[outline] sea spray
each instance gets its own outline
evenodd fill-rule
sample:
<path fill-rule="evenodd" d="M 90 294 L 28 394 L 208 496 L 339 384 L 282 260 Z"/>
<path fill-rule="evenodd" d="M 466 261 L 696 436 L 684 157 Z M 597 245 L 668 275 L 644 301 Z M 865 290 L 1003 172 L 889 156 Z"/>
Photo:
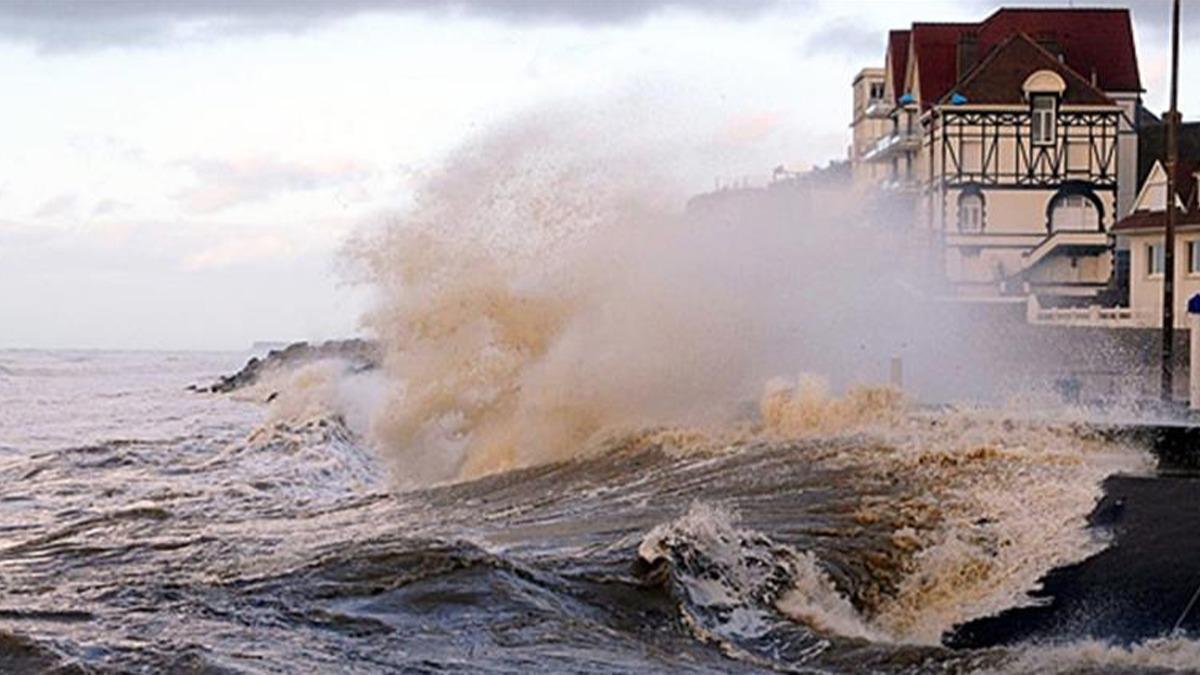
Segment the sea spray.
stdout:
<path fill-rule="evenodd" d="M 292 426 L 303 425 L 316 420 L 335 417 L 357 436 L 363 439 L 368 434 L 371 420 L 382 403 L 387 381 L 375 370 L 363 370 L 355 363 L 341 359 L 329 358 L 300 364 L 291 369 L 280 368 L 267 373 L 252 385 L 234 393 L 237 399 L 269 402 L 265 423 L 269 425 L 280 423 Z"/>
<path fill-rule="evenodd" d="M 657 426 L 720 428 L 743 416 L 765 382 L 782 373 L 811 372 L 826 378 L 834 389 L 882 379 L 891 355 L 905 349 L 914 363 L 936 359 L 941 366 L 970 362 L 970 370 L 916 369 L 910 384 L 924 396 L 949 391 L 965 376 L 982 389 L 989 364 L 974 357 L 952 306 L 924 306 L 911 296 L 913 270 L 896 233 L 869 229 L 858 212 L 861 203 L 836 187 L 807 188 L 753 219 L 680 211 L 682 195 L 662 167 L 671 165 L 651 139 L 609 133 L 599 117 L 545 114 L 498 129 L 462 149 L 417 189 L 414 208 L 379 226 L 363 230 L 347 247 L 348 261 L 379 298 L 364 323 L 384 346 L 385 401 L 372 416 L 370 439 L 391 465 L 399 485 L 418 486 L 580 456 L 596 450 L 595 438 Z"/>
<path fill-rule="evenodd" d="M 868 425 L 896 423 L 905 409 L 903 393 L 888 387 L 859 385 L 850 388 L 844 396 L 839 397 L 830 395 L 828 383 L 822 378 L 805 374 L 793 382 L 783 378 L 774 378 L 767 383 L 759 405 L 763 426 L 767 433 L 783 437 L 834 433 L 841 431 L 861 430 Z"/>

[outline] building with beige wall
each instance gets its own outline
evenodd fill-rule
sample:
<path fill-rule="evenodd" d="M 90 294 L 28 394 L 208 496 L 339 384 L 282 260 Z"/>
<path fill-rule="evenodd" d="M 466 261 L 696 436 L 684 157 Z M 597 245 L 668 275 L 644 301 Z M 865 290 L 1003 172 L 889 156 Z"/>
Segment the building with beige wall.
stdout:
<path fill-rule="evenodd" d="M 865 156 L 890 129 L 888 114 L 891 108 L 884 93 L 884 76 L 885 72 L 883 68 L 864 68 L 856 76 L 853 82 L 853 118 L 851 124 L 852 141 L 848 153 L 853 179 L 856 184 L 874 184 L 880 181 L 885 168 L 878 163 L 865 161 Z"/>
<path fill-rule="evenodd" d="M 1167 175 L 1162 162 L 1155 162 L 1137 197 L 1130 215 L 1120 221 L 1114 229 L 1130 251 L 1129 308 L 1138 325 L 1155 326 L 1162 324 L 1162 306 L 1165 259 L 1165 210 L 1167 202 Z M 1200 194 L 1200 167 L 1193 163 L 1181 163 L 1177 169 L 1175 202 L 1178 213 L 1174 251 L 1175 307 L 1174 316 L 1177 327 L 1186 327 L 1187 316 L 1186 309 L 1188 299 L 1200 292 Z"/>
<path fill-rule="evenodd" d="M 855 172 L 856 179 L 873 181 L 885 200 L 909 194 L 914 234 L 926 241 L 948 293 L 965 298 L 1021 301 L 1033 294 L 1044 304 L 1087 304 L 1111 288 L 1115 243 L 1112 228 L 1129 209 L 1137 182 L 1137 118 L 1141 89 L 1129 15 L 1126 10 L 1001 9 L 980 23 L 938 24 L 916 23 L 908 30 L 890 32 L 883 77 L 890 127 L 860 159 L 883 167 L 882 172 Z"/>

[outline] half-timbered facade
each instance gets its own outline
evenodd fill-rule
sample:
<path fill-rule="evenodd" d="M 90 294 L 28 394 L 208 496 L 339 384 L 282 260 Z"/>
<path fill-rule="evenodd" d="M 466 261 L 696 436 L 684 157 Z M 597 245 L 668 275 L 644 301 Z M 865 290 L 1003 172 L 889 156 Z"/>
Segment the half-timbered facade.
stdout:
<path fill-rule="evenodd" d="M 890 33 L 884 80 L 892 92 L 891 129 L 863 159 L 888 167 L 880 187 L 915 195 L 913 224 L 923 233 L 949 291 L 960 296 L 1020 299 L 1034 293 L 1050 304 L 1089 301 L 1111 284 L 1115 240 L 1111 228 L 1132 204 L 1136 167 L 1136 116 L 1140 90 L 1128 13 L 1123 10 L 1021 10 L 1001 10 L 979 24 L 914 24 L 910 30 Z M 903 46 L 906 57 L 895 56 Z"/>

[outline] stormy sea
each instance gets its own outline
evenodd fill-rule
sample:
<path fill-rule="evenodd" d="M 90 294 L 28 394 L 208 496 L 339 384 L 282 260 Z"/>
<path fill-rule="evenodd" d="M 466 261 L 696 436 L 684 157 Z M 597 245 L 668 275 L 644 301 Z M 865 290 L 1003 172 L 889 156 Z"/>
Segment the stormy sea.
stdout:
<path fill-rule="evenodd" d="M 235 370 L 247 355 L 236 353 L 70 352 L 0 352 L 1 439 L 0 668 L 4 672 L 884 672 L 1164 672 L 1200 665 L 1199 616 L 1191 615 L 1180 632 L 1130 640 L 1080 616 L 1063 616 L 1031 638 L 1003 646 L 947 648 L 944 637 L 964 622 L 1038 602 L 1028 594 L 1050 570 L 1103 554 L 1113 533 L 1089 521 L 1109 475 L 1154 476 L 1154 463 L 1146 449 L 1069 423 L 1019 422 L 981 411 L 912 412 L 886 393 L 861 390 L 839 400 L 809 394 L 767 396 L 757 422 L 719 436 L 666 428 L 611 439 L 588 455 L 436 486 L 397 490 L 386 468 L 340 416 L 311 410 L 302 421 L 275 419 L 260 395 L 196 394 L 183 388 Z M 1141 600 L 1126 589 L 1109 588 L 1101 603 L 1135 615 Z"/>
<path fill-rule="evenodd" d="M 1200 667 L 1200 610 L 1188 602 L 1200 580 L 1195 476 L 1161 467 L 1152 440 L 1097 421 L 1095 411 L 1025 378 L 992 348 L 1013 342 L 947 303 L 920 301 L 920 280 L 897 238 L 855 225 L 853 196 L 806 193 L 808 203 L 680 211 L 678 194 L 610 136 L 604 144 L 575 115 L 506 128 L 465 148 L 429 178 L 404 215 L 369 227 L 345 243 L 346 278 L 372 292 L 359 347 L 290 351 L 297 359 L 246 352 L 0 351 L 0 673 L 442 673 L 804 672 L 809 673 L 1183 673 Z"/>

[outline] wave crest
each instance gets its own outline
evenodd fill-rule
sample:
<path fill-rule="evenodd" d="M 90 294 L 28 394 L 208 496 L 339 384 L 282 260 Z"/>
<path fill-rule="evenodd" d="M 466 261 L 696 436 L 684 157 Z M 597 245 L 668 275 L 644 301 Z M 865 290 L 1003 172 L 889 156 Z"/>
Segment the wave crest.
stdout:
<path fill-rule="evenodd" d="M 690 624 L 707 638 L 732 641 L 761 640 L 780 629 L 780 620 L 785 616 L 799 620 L 820 634 L 878 640 L 878 634 L 866 625 L 848 599 L 840 593 L 815 556 L 775 542 L 763 534 L 739 528 L 732 513 L 703 503 L 696 503 L 679 519 L 656 527 L 643 538 L 638 550 L 640 560 L 651 567 L 667 565 L 674 590 L 680 595 Z M 808 649 L 815 654 L 828 646 L 813 634 Z"/>

